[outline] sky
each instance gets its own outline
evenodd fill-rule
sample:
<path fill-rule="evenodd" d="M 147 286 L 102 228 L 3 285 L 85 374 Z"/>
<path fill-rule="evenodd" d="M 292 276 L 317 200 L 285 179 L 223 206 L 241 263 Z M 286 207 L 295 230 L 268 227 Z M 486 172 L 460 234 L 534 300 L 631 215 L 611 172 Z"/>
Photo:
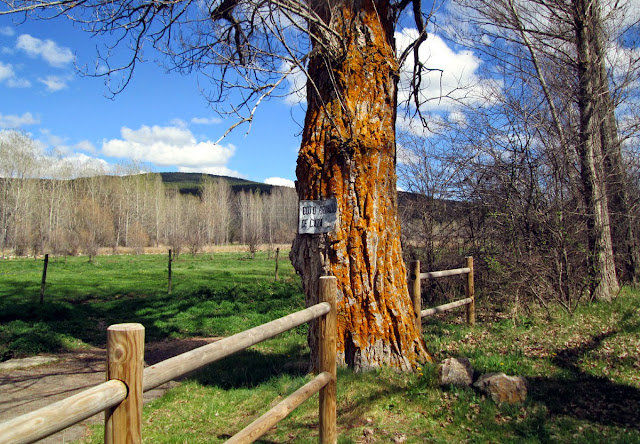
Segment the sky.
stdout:
<path fill-rule="evenodd" d="M 112 98 L 102 78 L 87 77 L 78 73 L 78 67 L 95 63 L 96 51 L 100 41 L 65 20 L 13 22 L 13 17 L 0 16 L 0 131 L 17 129 L 28 134 L 46 154 L 69 160 L 76 165 L 95 165 L 113 172 L 121 165 L 130 165 L 133 160 L 146 170 L 161 172 L 171 171 L 198 172 L 237 177 L 259 182 L 293 186 L 297 153 L 304 114 L 304 101 L 297 97 L 273 98 L 260 105 L 250 129 L 246 124 L 238 127 L 220 142 L 216 143 L 235 121 L 222 118 L 211 109 L 199 89 L 199 77 L 169 73 L 152 61 L 138 65 L 132 80 L 123 92 Z M 437 36 L 432 36 L 422 50 L 424 57 L 433 66 L 445 67 L 444 84 L 462 79 L 473 84 L 480 62 L 470 51 L 455 50 Z M 438 95 L 441 84 L 440 77 L 430 83 L 425 82 L 425 94 Z M 398 44 L 411 37 L 413 30 L 405 29 L 397 34 Z M 400 120 L 399 126 L 411 127 L 413 123 Z M 446 111 L 447 104 L 438 102 L 438 106 Z"/>

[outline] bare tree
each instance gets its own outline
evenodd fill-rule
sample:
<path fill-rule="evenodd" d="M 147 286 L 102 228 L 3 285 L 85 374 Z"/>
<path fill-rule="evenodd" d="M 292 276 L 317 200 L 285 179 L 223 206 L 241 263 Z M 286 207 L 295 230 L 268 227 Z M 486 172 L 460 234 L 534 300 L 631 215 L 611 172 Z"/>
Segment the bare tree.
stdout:
<path fill-rule="evenodd" d="M 91 33 L 112 39 L 102 60 L 111 68 L 106 75 L 116 93 L 126 86 L 143 56 L 143 48 L 152 47 L 166 54 L 169 68 L 187 72 L 196 70 L 212 79 L 208 97 L 219 111 L 237 115 L 239 123 L 251 122 L 257 106 L 268 97 L 288 92 L 282 87 L 288 76 L 299 70 L 307 76 L 307 111 L 297 169 L 298 195 L 301 199 L 337 198 L 340 215 L 335 231 L 325 235 L 298 235 L 290 258 L 301 276 L 308 304 L 317 302 L 318 277 L 325 274 L 337 276 L 339 288 L 338 360 L 363 371 L 386 364 L 405 370 L 413 368 L 421 361 L 430 358 L 413 320 L 413 309 L 408 295 L 405 266 L 402 259 L 396 197 L 395 124 L 399 73 L 405 61 L 412 60 L 410 100 L 418 112 L 423 98 L 419 91 L 421 78 L 427 70 L 417 51 L 427 37 L 426 19 L 421 0 L 224 0 L 205 3 L 192 0 L 152 1 L 135 4 L 95 0 L 80 2 L 73 0 L 2 0 L 8 6 L 0 14 L 23 14 L 45 18 L 62 15 L 75 20 Z M 395 46 L 394 31 L 404 11 L 415 29 L 415 40 L 399 52 Z M 116 49 L 132 48 L 126 63 L 114 67 L 108 56 Z"/>
<path fill-rule="evenodd" d="M 258 190 L 253 192 L 249 191 L 237 193 L 240 221 L 241 239 L 244 244 L 248 246 L 250 253 L 253 259 L 257 251 L 264 238 L 264 203 L 262 195 Z"/>
<path fill-rule="evenodd" d="M 207 243 L 220 245 L 229 243 L 229 232 L 231 220 L 232 190 L 227 180 L 221 179 L 213 180 L 207 177 L 204 181 L 201 194 L 204 207 L 206 223 Z"/>
<path fill-rule="evenodd" d="M 171 190 L 166 197 L 166 210 L 165 237 L 169 246 L 172 250 L 174 257 L 178 258 L 186 241 L 186 235 L 184 225 L 184 202 L 177 190 Z"/>
<path fill-rule="evenodd" d="M 282 243 L 290 243 L 294 237 L 297 230 L 297 221 L 298 209 L 296 192 L 293 188 L 275 187 L 271 192 L 267 210 L 269 213 L 269 219 L 270 229 L 272 230 L 273 242 Z"/>
<path fill-rule="evenodd" d="M 84 196 L 77 204 L 75 208 L 76 218 L 75 231 L 71 234 L 77 237 L 81 251 L 89 257 L 89 261 L 92 262 L 97 253 L 100 246 L 111 244 L 113 241 L 114 234 L 110 216 L 105 210 L 105 208 L 100 206 L 96 200 Z"/>
<path fill-rule="evenodd" d="M 588 246 L 588 258 L 589 293 L 593 298 L 609 300 L 618 289 L 610 218 L 614 213 L 623 214 L 622 221 L 631 221 L 629 201 L 623 196 L 616 204 L 617 210 L 613 211 L 609 204 L 612 196 L 622 196 L 612 192 L 616 183 L 624 183 L 624 173 L 620 163 L 621 155 L 612 112 L 616 98 L 632 85 L 628 79 L 636 78 L 640 65 L 632 60 L 623 75 L 615 77 L 605 69 L 605 48 L 609 42 L 618 41 L 629 26 L 618 27 L 614 25 L 629 5 L 624 2 L 615 2 L 570 0 L 557 2 L 504 0 L 492 1 L 460 1 L 466 8 L 466 16 L 475 32 L 474 45 L 493 61 L 493 66 L 512 75 L 506 86 L 525 88 L 546 106 L 537 116 L 540 122 L 546 120 L 545 136 L 556 141 L 555 148 L 546 152 L 549 159 L 575 159 L 576 168 L 564 169 L 574 181 L 570 186 L 583 197 L 578 209 L 583 214 Z M 635 237 L 632 225 L 626 225 L 619 237 L 626 239 L 618 249 L 619 257 L 623 253 L 628 275 L 633 275 L 636 259 L 632 250 Z M 609 90 L 609 84 L 616 85 L 620 92 L 613 93 Z M 606 33 L 606 29 L 620 29 L 622 32 Z M 489 43 L 480 46 L 477 42 Z"/>
<path fill-rule="evenodd" d="M 189 248 L 190 253 L 194 256 L 201 250 L 205 243 L 206 239 L 206 218 L 204 212 L 204 207 L 199 197 L 195 196 L 187 195 L 181 198 L 185 201 L 184 206 L 186 213 L 184 216 L 185 223 L 183 227 L 185 235 L 185 240 L 186 244 Z"/>
<path fill-rule="evenodd" d="M 0 245 L 3 250 L 8 247 L 13 249 L 19 255 L 24 254 L 29 251 L 31 231 L 30 224 L 37 184 L 34 179 L 39 176 L 41 165 L 39 152 L 34 142 L 28 135 L 15 131 L 2 131 L 0 135 L 0 171 L 2 199 L 0 214 L 0 226 L 2 237 Z"/>

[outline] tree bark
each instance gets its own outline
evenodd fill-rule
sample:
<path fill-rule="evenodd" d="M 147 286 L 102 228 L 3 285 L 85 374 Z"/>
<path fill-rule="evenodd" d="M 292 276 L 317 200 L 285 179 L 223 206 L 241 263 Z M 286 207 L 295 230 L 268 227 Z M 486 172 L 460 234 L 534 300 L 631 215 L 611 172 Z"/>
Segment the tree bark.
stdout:
<path fill-rule="evenodd" d="M 615 106 L 609 86 L 609 79 L 606 68 L 605 51 L 603 44 L 605 40 L 601 11 L 599 7 L 594 12 L 594 34 L 592 40 L 592 45 L 597 68 L 596 85 L 596 94 L 599 100 L 598 106 L 599 112 L 600 138 L 604 159 L 604 166 L 607 172 L 606 178 L 611 226 L 612 243 L 619 277 L 624 281 L 636 284 L 640 278 L 640 250 L 635 233 L 635 225 L 632 217 L 630 200 L 628 190 L 628 180 L 622 154 L 621 143 L 618 133 L 617 121 L 615 115 Z"/>
<path fill-rule="evenodd" d="M 595 89 L 600 68 L 594 60 L 592 42 L 594 27 L 594 3 L 589 0 L 574 0 L 574 21 L 578 62 L 578 104 L 580 119 L 578 150 L 581 166 L 581 174 L 586 210 L 589 252 L 589 290 L 592 298 L 600 300 L 611 300 L 612 296 L 619 288 L 616 274 L 611 237 L 607 192 L 602 147 L 599 132 L 596 128 L 599 100 Z"/>
<path fill-rule="evenodd" d="M 348 365 L 357 370 L 370 370 L 386 365 L 408 371 L 422 361 L 431 359 L 413 321 L 414 316 L 400 244 L 400 229 L 397 211 L 395 128 L 398 72 L 393 37 L 393 21 L 388 0 L 336 1 L 333 7 L 320 12 L 328 26 L 344 37 L 342 41 L 314 42 L 314 46 L 323 45 L 325 49 L 314 53 L 309 62 L 307 90 L 308 103 L 303 135 L 296 169 L 298 197 L 307 200 L 337 198 L 338 220 L 333 231 L 327 234 L 297 234 L 290 258 L 302 279 L 308 305 L 317 303 L 319 275 L 334 275 L 338 284 L 338 363 Z M 310 336 L 310 346 L 316 348 L 316 339 Z"/>

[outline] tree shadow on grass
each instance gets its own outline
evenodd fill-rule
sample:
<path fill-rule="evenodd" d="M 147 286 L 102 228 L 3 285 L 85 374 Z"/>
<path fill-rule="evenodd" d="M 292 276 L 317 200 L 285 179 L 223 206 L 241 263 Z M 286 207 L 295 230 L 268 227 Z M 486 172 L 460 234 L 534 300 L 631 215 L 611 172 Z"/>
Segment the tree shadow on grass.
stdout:
<path fill-rule="evenodd" d="M 226 390 L 242 388 L 254 388 L 276 377 L 283 375 L 288 375 L 292 377 L 302 377 L 308 373 L 310 360 L 308 347 L 293 344 L 284 352 L 272 353 L 250 348 L 224 358 L 190 374 L 188 378 L 204 385 L 216 386 Z"/>
<path fill-rule="evenodd" d="M 308 373 L 310 361 L 309 350 L 305 345 L 292 343 L 284 352 L 271 352 L 253 348 L 243 350 L 205 367 L 190 374 L 187 378 L 208 386 L 216 386 L 226 390 L 254 388 L 273 380 L 277 384 L 276 378 L 285 375 L 295 378 L 302 377 Z M 217 436 L 218 439 L 229 439 L 232 434 L 222 434 Z M 256 442 L 264 444 L 275 443 L 270 440 L 260 439 Z"/>
<path fill-rule="evenodd" d="M 54 299 L 41 305 L 31 300 L 15 300 L 0 306 L 0 324 L 14 323 L 10 329 L 0 329 L 0 358 L 20 357 L 38 352 L 59 352 L 65 348 L 61 337 L 76 339 L 93 346 L 102 347 L 106 340 L 105 330 L 109 325 L 127 322 L 138 322 L 145 326 L 146 341 L 157 341 L 173 337 L 206 336 L 225 336 L 254 326 L 300 309 L 298 293 L 299 289 L 296 285 L 280 283 L 269 285 L 247 285 L 240 287 L 211 288 L 203 287 L 172 295 L 158 293 L 146 295 L 135 290 L 126 294 L 115 293 L 107 298 L 92 300 L 66 300 Z M 25 331 L 43 329 L 51 334 L 33 334 L 26 338 Z M 43 340 L 50 337 L 57 338 L 54 344 L 51 339 Z M 20 337 L 23 344 L 15 344 Z"/>
<path fill-rule="evenodd" d="M 634 387 L 615 383 L 604 377 L 591 375 L 583 371 L 578 364 L 580 359 L 588 353 L 600 347 L 605 340 L 616 335 L 617 331 L 610 331 L 596 336 L 589 341 L 576 347 L 562 349 L 558 351 L 553 361 L 557 366 L 567 371 L 569 375 L 563 378 L 530 378 L 530 394 L 533 399 L 546 405 L 551 415 L 565 416 L 600 424 L 640 430 L 640 390 Z"/>

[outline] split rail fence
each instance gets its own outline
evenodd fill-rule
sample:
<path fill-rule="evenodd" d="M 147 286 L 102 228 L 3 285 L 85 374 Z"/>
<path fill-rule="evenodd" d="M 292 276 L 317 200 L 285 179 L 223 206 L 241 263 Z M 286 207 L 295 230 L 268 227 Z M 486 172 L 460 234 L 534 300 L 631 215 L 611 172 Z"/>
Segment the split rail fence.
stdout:
<path fill-rule="evenodd" d="M 94 387 L 35 411 L 0 424 L 0 443 L 30 443 L 48 436 L 103 411 L 105 412 L 105 429 L 104 442 L 108 444 L 142 443 L 142 393 L 230 355 L 319 317 L 319 374 L 313 379 L 228 440 L 227 443 L 250 443 L 256 440 L 311 396 L 319 392 L 319 441 L 324 444 L 337 443 L 336 409 L 336 302 L 337 286 L 335 277 L 320 277 L 320 303 L 305 309 L 193 350 L 173 357 L 144 369 L 144 327 L 140 324 L 116 324 L 107 328 L 107 381 Z"/>
<path fill-rule="evenodd" d="M 410 264 L 410 288 L 415 314 L 416 312 L 415 324 L 418 331 L 422 332 L 422 318 L 430 316 L 462 306 L 466 306 L 466 315 L 468 325 L 475 325 L 475 301 L 474 280 L 473 257 L 466 257 L 466 267 L 455 269 L 420 273 L 420 261 L 412 261 Z M 457 275 L 466 275 L 465 298 L 435 307 L 422 310 L 421 280 L 425 279 L 433 279 Z"/>

